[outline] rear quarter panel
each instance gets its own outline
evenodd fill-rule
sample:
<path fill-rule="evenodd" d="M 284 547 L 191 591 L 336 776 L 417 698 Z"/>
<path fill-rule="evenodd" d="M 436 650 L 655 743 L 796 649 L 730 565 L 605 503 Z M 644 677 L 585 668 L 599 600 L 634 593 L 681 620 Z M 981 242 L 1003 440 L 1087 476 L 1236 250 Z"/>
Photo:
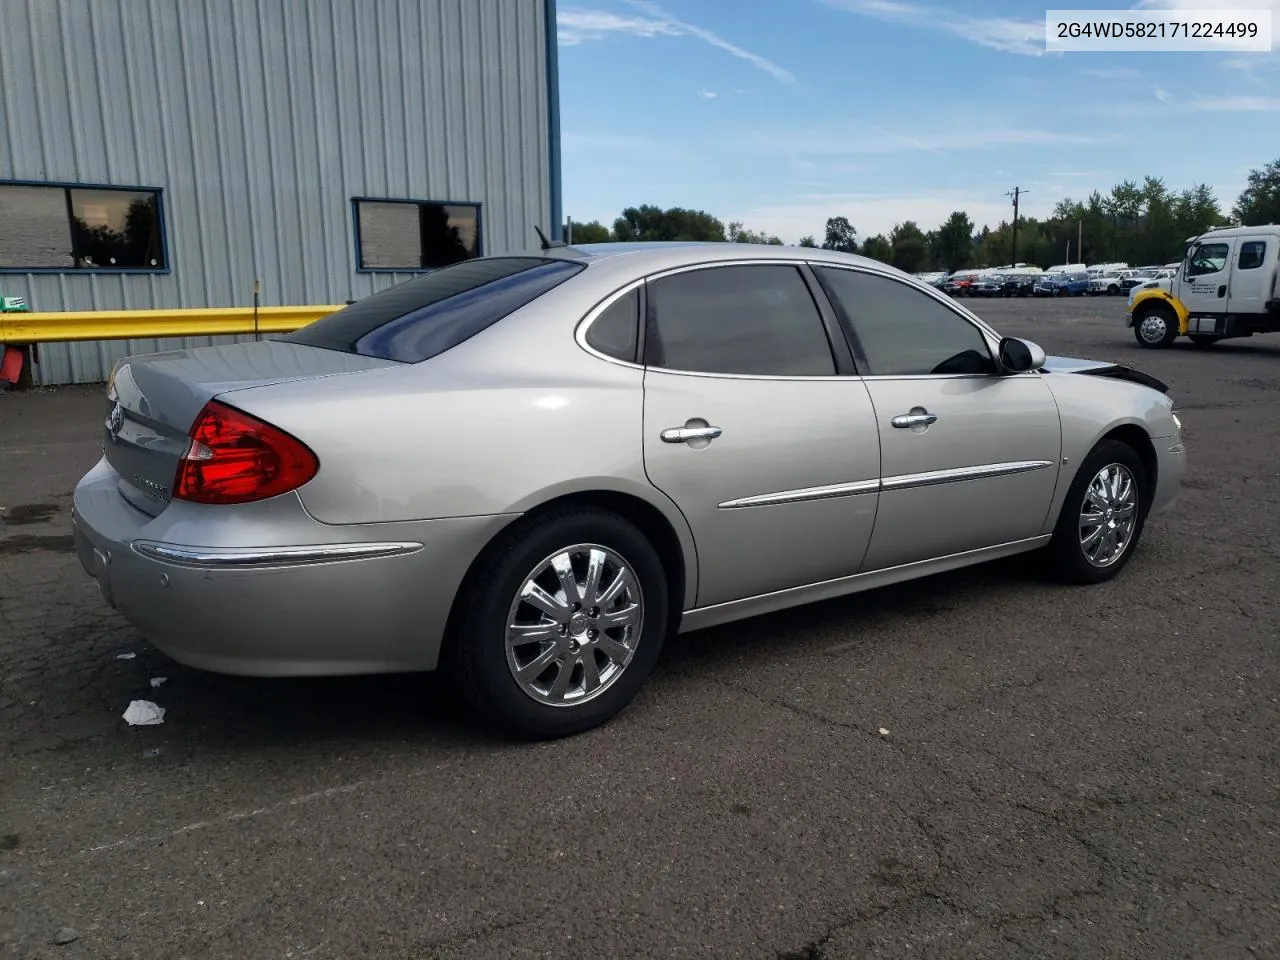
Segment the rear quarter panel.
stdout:
<path fill-rule="evenodd" d="M 1057 488 L 1045 531 L 1049 533 L 1056 521 L 1071 483 L 1082 462 L 1105 435 L 1119 427 L 1128 425 L 1140 427 L 1152 439 L 1171 437 L 1178 433 L 1173 417 L 1173 402 L 1168 396 L 1148 387 L 1110 378 L 1078 373 L 1050 373 L 1043 376 L 1058 404 L 1062 427 L 1063 477 Z"/>
<path fill-rule="evenodd" d="M 235 392 L 223 399 L 292 433 L 312 448 L 321 463 L 318 475 L 298 491 L 305 509 L 325 524 L 389 523 L 416 520 L 520 514 L 559 496 L 606 490 L 638 497 L 663 513 L 680 538 L 691 574 L 695 567 L 692 537 L 679 509 L 647 481 L 642 454 L 643 371 L 598 359 L 581 350 L 573 339 L 576 321 L 614 287 L 605 279 L 600 288 L 558 297 L 559 289 L 433 360 L 354 374 L 337 381 L 300 381 Z"/>

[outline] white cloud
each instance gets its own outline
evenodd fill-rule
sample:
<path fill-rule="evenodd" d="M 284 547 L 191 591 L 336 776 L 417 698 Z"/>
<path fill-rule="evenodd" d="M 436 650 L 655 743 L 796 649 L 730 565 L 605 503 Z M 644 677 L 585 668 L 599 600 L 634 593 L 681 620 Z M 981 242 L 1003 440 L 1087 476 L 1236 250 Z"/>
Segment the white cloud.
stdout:
<path fill-rule="evenodd" d="M 1080 71 L 1082 75 L 1098 79 L 1113 81 L 1129 79 L 1137 79 L 1143 75 L 1137 70 L 1126 66 L 1118 68 L 1087 68 Z"/>
<path fill-rule="evenodd" d="M 705 99 L 716 99 L 719 95 L 717 92 L 708 90 L 699 90 L 699 96 Z"/>
<path fill-rule="evenodd" d="M 868 154 L 890 154 L 919 151 L 942 155 L 951 150 L 971 151 L 1018 145 L 1082 145 L 1106 143 L 1116 138 L 1066 130 L 1041 130 L 1025 128 L 983 129 L 978 128 L 943 131 L 928 131 L 909 134 L 887 131 L 877 127 L 847 126 L 843 129 L 790 130 L 762 129 L 753 131 L 746 136 L 744 146 L 762 153 L 779 152 L 798 157 L 826 157 Z"/>
<path fill-rule="evenodd" d="M 1164 103 L 1170 103 L 1174 101 L 1174 97 L 1166 90 L 1159 86 L 1153 86 L 1152 89 L 1156 99 Z"/>
<path fill-rule="evenodd" d="M 587 41 L 602 39 L 611 34 L 625 34 L 648 38 L 661 36 L 674 37 L 692 37 L 747 62 L 785 84 L 793 84 L 797 81 L 792 73 L 764 57 L 736 45 L 713 32 L 673 17 L 651 0 L 628 0 L 635 8 L 646 16 L 625 16 L 603 11 L 569 8 L 557 12 L 557 35 L 560 45 L 571 46 Z"/>
<path fill-rule="evenodd" d="M 929 6 L 895 0 L 820 0 L 830 6 L 879 20 L 947 33 L 974 44 L 1008 53 L 1030 56 L 1045 55 L 1046 31 L 1044 20 L 1026 20 L 1003 17 L 981 17 L 941 7 Z"/>
<path fill-rule="evenodd" d="M 1280 112 L 1280 97 L 1250 96 L 1239 95 L 1217 98 L 1205 98 L 1194 100 L 1186 105 L 1188 109 L 1204 112 Z"/>
<path fill-rule="evenodd" d="M 557 13 L 557 38 L 561 45 L 569 46 L 588 41 L 601 39 L 612 33 L 623 33 L 641 37 L 678 36 L 679 32 L 669 24 L 661 20 L 622 16 L 610 12 L 572 9 L 565 9 Z"/>

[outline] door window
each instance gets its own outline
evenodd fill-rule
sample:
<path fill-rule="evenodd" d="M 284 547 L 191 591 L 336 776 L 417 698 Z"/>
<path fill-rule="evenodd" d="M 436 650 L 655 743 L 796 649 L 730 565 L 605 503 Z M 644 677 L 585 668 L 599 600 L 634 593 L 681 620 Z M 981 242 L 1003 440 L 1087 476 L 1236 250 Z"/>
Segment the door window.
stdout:
<path fill-rule="evenodd" d="M 933 297 L 900 281 L 861 271 L 815 266 L 815 271 L 843 322 L 851 329 L 861 349 L 864 374 L 875 376 L 899 376 L 964 374 L 993 374 L 997 370 L 985 338 L 979 328 Z"/>
<path fill-rule="evenodd" d="M 1241 270 L 1249 270 L 1258 268 L 1263 264 L 1265 255 L 1266 245 L 1265 241 L 1246 241 L 1241 246 L 1237 268 Z"/>
<path fill-rule="evenodd" d="M 800 377 L 836 375 L 835 362 L 820 314 L 798 267 L 762 264 L 705 268 L 662 277 L 648 283 L 649 324 L 645 339 L 645 364 L 677 371 L 728 374 Z"/>
<path fill-rule="evenodd" d="M 1229 255 L 1229 244 L 1223 243 L 1206 243 L 1198 246 L 1192 252 L 1186 273 L 1187 277 L 1192 277 L 1216 273 L 1224 269 Z"/>

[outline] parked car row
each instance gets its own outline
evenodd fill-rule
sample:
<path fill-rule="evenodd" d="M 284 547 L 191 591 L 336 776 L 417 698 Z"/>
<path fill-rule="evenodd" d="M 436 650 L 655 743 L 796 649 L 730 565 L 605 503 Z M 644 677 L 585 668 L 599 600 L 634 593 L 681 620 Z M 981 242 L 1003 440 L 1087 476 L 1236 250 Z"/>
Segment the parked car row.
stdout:
<path fill-rule="evenodd" d="M 1139 285 L 1174 276 L 1178 264 L 1157 265 L 1132 268 L 1123 263 L 1088 266 L 1084 264 L 1067 264 L 1055 266 L 1046 271 L 1023 264 L 1007 268 L 972 269 L 946 274 L 921 275 L 921 279 L 954 297 L 1065 296 L 1123 296 Z"/>

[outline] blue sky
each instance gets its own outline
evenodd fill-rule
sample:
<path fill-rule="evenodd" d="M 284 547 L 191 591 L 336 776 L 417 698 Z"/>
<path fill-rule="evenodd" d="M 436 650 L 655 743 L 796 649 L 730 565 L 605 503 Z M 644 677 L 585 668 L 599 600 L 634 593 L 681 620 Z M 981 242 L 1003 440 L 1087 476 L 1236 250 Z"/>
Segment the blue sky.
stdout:
<path fill-rule="evenodd" d="M 1017 0 L 656 0 L 558 0 L 562 141 L 565 212 L 576 220 L 611 223 L 623 207 L 642 203 L 699 208 L 795 242 L 807 232 L 821 240 L 827 216 L 846 215 L 864 238 L 910 218 L 929 230 L 956 208 L 993 227 L 1013 212 L 1004 192 L 1022 186 L 1024 214 L 1042 217 L 1064 196 L 1083 197 L 1128 178 L 1160 175 L 1172 190 L 1208 182 L 1228 210 L 1250 170 L 1280 157 L 1280 53 L 1044 53 L 1044 5 Z M 1219 8 L 1222 0 L 1115 0 L 1109 3 L 1062 3 L 1054 8 Z M 1271 9 L 1280 42 L 1280 0 L 1231 0 L 1229 7 Z"/>

